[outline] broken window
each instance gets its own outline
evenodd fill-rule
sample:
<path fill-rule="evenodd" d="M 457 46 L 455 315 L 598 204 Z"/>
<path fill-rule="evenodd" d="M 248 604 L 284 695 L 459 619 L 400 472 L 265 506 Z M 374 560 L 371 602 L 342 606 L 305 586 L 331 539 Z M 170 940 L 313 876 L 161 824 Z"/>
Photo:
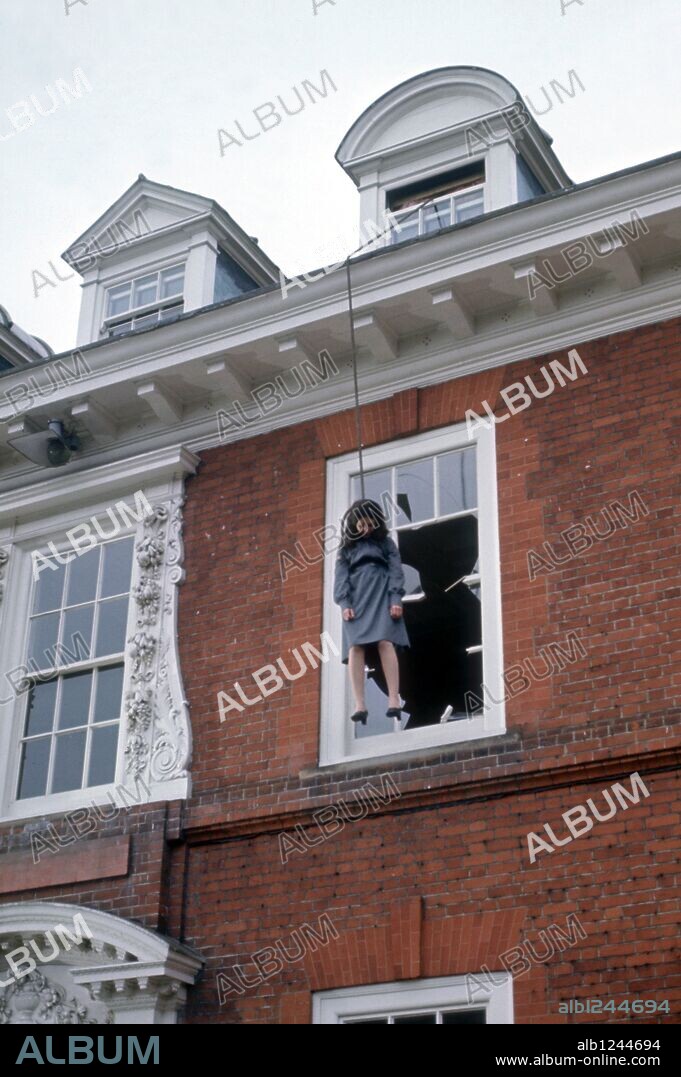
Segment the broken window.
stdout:
<path fill-rule="evenodd" d="M 376 646 L 366 647 L 368 724 L 355 727 L 356 739 L 469 719 L 465 700 L 482 697 L 483 676 L 481 593 L 479 554 L 476 450 L 475 446 L 420 458 L 365 474 L 365 493 L 385 506 L 390 533 L 398 546 L 405 573 L 404 619 L 411 646 L 399 652 L 400 692 L 405 705 L 401 720 L 386 718 L 387 690 Z M 359 476 L 352 479 L 352 500 L 360 496 Z"/>

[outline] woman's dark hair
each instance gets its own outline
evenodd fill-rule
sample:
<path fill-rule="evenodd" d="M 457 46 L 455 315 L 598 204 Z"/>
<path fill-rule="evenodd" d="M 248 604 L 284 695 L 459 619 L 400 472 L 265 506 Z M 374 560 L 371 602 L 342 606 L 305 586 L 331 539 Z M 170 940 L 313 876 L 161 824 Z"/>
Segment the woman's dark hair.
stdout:
<path fill-rule="evenodd" d="M 341 548 L 346 548 L 365 535 L 359 528 L 360 521 L 367 521 L 372 527 L 371 536 L 379 540 L 385 539 L 388 533 L 386 516 L 381 508 L 375 501 L 365 498 L 355 500 L 343 517 L 341 524 Z"/>

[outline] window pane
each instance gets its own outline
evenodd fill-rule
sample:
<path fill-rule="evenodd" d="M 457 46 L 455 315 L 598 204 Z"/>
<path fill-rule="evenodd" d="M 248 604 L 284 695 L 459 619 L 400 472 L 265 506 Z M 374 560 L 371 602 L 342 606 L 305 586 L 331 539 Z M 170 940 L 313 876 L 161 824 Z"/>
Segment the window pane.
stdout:
<path fill-rule="evenodd" d="M 425 233 L 430 233 L 451 225 L 451 199 L 447 197 L 436 202 L 424 208 L 423 213 L 423 229 Z"/>
<path fill-rule="evenodd" d="M 160 312 L 159 316 L 161 321 L 167 320 L 180 314 L 183 313 L 184 307 L 184 303 L 179 303 L 163 308 Z"/>
<path fill-rule="evenodd" d="M 132 329 L 132 323 L 131 319 L 113 326 L 109 328 L 109 336 L 116 336 L 129 331 Z"/>
<path fill-rule="evenodd" d="M 121 665 L 100 669 L 97 675 L 97 683 L 93 721 L 97 723 L 120 719 L 124 667 Z"/>
<path fill-rule="evenodd" d="M 420 1014 L 416 1015 L 404 1016 L 400 1017 L 396 1016 L 393 1021 L 393 1024 L 398 1025 L 412 1025 L 427 1024 L 431 1025 L 436 1024 L 436 1014 Z"/>
<path fill-rule="evenodd" d="M 69 570 L 69 582 L 67 590 L 67 600 L 66 605 L 70 606 L 95 600 L 96 595 L 97 581 L 99 565 L 100 551 L 99 546 L 87 551 L 71 562 Z"/>
<path fill-rule="evenodd" d="M 107 317 L 111 317 L 124 313 L 128 310 L 130 305 L 131 283 L 127 283 L 110 289 L 108 295 Z"/>
<path fill-rule="evenodd" d="M 462 195 L 455 199 L 455 222 L 458 223 L 465 221 L 480 215 L 484 212 L 484 205 L 483 190 L 481 189 L 466 195 Z"/>
<path fill-rule="evenodd" d="M 417 208 L 412 208 L 403 215 L 399 214 L 395 214 L 396 224 L 391 233 L 391 242 L 396 243 L 402 242 L 416 238 L 419 233 L 419 224 L 420 210 Z"/>
<path fill-rule="evenodd" d="M 158 279 L 156 273 L 142 278 L 140 278 L 134 283 L 133 300 L 132 307 L 136 308 L 156 301 L 157 294 Z"/>
<path fill-rule="evenodd" d="M 47 777 L 49 765 L 51 738 L 47 737 L 25 743 L 23 747 L 18 799 L 44 795 L 46 791 Z"/>
<path fill-rule="evenodd" d="M 58 725 L 59 729 L 82 726 L 87 724 L 89 711 L 92 682 L 92 671 L 88 671 L 80 673 L 67 675 L 62 680 Z"/>
<path fill-rule="evenodd" d="M 60 615 L 56 613 L 52 613 L 33 618 L 31 622 L 28 652 L 29 663 L 33 663 L 33 668 L 37 670 L 52 668 L 54 660 L 54 652 L 57 642 Z M 52 650 L 52 654 L 47 653 Z"/>
<path fill-rule="evenodd" d="M 108 597 L 116 595 L 127 594 L 130 588 L 130 584 L 134 539 L 131 538 L 108 544 L 104 547 L 104 561 L 100 597 Z"/>
<path fill-rule="evenodd" d="M 83 638 L 79 641 L 80 661 L 84 660 L 90 656 L 92 636 L 94 604 L 71 608 L 64 613 L 62 637 L 64 641 L 70 644 L 77 634 Z"/>
<path fill-rule="evenodd" d="M 136 318 L 134 321 L 134 329 L 141 329 L 158 323 L 159 319 L 159 311 L 155 311 L 142 317 Z"/>
<path fill-rule="evenodd" d="M 449 453 L 438 458 L 438 475 L 440 499 L 439 515 L 446 515 L 477 507 L 476 460 L 476 453 L 474 447 L 462 451 Z"/>
<path fill-rule="evenodd" d="M 442 1024 L 447 1024 L 486 1023 L 486 1019 L 485 1010 L 475 1010 L 455 1011 L 442 1014 Z"/>
<path fill-rule="evenodd" d="M 365 496 L 375 501 L 382 508 L 390 508 L 387 499 L 391 493 L 391 469 L 387 468 L 365 474 Z M 351 483 L 351 500 L 355 501 L 361 497 L 361 486 L 359 476 L 353 476 Z"/>
<path fill-rule="evenodd" d="M 115 778 L 119 725 L 101 727 L 92 731 L 92 739 L 87 786 L 94 786 L 106 784 L 113 782 Z"/>
<path fill-rule="evenodd" d="M 41 684 L 35 684 L 31 689 L 29 695 L 26 726 L 26 737 L 51 732 L 53 727 L 55 702 L 57 691 L 57 679 Z"/>
<path fill-rule="evenodd" d="M 95 657 L 117 654 L 124 652 L 128 607 L 129 601 L 127 596 L 102 602 L 99 607 L 99 617 Z"/>
<path fill-rule="evenodd" d="M 431 457 L 401 466 L 397 468 L 396 485 L 396 500 L 400 508 L 397 520 L 397 526 L 432 518 L 434 514 L 433 458 Z"/>
<path fill-rule="evenodd" d="M 56 736 L 56 748 L 55 761 L 51 792 L 56 793 L 69 790 L 81 788 L 86 740 L 86 732 L 85 730 Z"/>
<path fill-rule="evenodd" d="M 370 1018 L 368 1019 L 350 1020 L 343 1022 L 344 1024 L 355 1025 L 388 1025 L 388 1018 Z"/>
<path fill-rule="evenodd" d="M 35 564 L 35 569 L 41 569 L 39 578 L 36 585 L 33 608 L 33 613 L 44 613 L 61 607 L 66 566 L 57 563 L 51 555 L 45 554 L 50 566 L 57 566 L 48 568 L 40 563 Z"/>
<path fill-rule="evenodd" d="M 175 268 L 164 270 L 161 274 L 161 289 L 160 294 L 161 298 L 166 298 L 177 295 L 181 295 L 183 290 L 184 276 L 184 267 L 179 269 Z"/>

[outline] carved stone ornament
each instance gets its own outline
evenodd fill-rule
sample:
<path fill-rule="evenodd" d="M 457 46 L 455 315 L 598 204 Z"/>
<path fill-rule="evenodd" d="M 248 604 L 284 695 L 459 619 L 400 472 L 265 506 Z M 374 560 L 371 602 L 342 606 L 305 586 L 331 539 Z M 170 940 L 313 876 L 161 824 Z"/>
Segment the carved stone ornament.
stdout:
<path fill-rule="evenodd" d="M 112 1024 L 175 1024 L 186 1002 L 187 991 L 194 983 L 203 963 L 202 956 L 172 938 L 147 929 L 127 919 L 84 906 L 49 902 L 29 901 L 0 905 L 0 1025 Z M 1 955 L 22 945 L 32 955 L 33 967 L 16 975 Z M 79 935 L 66 935 L 70 925 Z"/>
<path fill-rule="evenodd" d="M 142 536 L 136 541 L 136 578 L 131 592 L 135 606 L 135 630 L 127 642 L 128 679 L 125 708 L 127 718 L 126 771 L 136 779 L 146 777 L 158 782 L 187 778 L 190 763 L 191 743 L 188 707 L 182 688 L 177 650 L 177 612 L 178 588 L 184 579 L 182 531 L 182 496 L 154 505 L 153 513 L 144 519 Z"/>
<path fill-rule="evenodd" d="M 0 1024 L 27 1024 L 50 1025 L 83 1024 L 112 1024 L 113 1017 L 110 1011 L 104 1011 L 103 1018 L 93 1017 L 87 1007 L 74 998 L 69 999 L 63 987 L 51 981 L 40 970 L 34 970 L 11 984 L 0 995 Z"/>

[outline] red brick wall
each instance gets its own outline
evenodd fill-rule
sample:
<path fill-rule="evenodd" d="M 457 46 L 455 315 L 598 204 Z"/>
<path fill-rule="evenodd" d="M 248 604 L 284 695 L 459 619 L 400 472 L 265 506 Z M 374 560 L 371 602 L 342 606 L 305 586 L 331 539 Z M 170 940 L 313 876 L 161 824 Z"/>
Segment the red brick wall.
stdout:
<path fill-rule="evenodd" d="M 319 671 L 311 672 L 263 702 L 220 724 L 216 694 L 239 681 L 249 690 L 252 672 L 322 631 L 322 566 L 279 580 L 278 552 L 301 543 L 314 553 L 313 532 L 324 524 L 326 459 L 354 448 L 354 416 L 349 412 L 206 451 L 198 475 L 188 482 L 185 512 L 186 578 L 180 601 L 180 650 L 194 736 L 193 797 L 188 806 L 135 810 L 99 830 L 99 835 L 131 834 L 131 867 L 127 877 L 15 893 L 13 897 L 72 900 L 131 917 L 194 945 L 207 957 L 207 972 L 190 1001 L 190 1020 L 306 1023 L 313 990 L 408 976 L 474 972 L 506 950 L 575 912 L 588 938 L 517 979 L 516 1020 L 558 1020 L 558 1001 L 569 997 L 666 998 L 679 1000 L 677 868 L 679 849 L 680 546 L 675 518 L 679 501 L 680 322 L 673 321 L 577 346 L 589 372 L 496 427 L 505 667 L 509 667 L 575 630 L 588 656 L 508 702 L 506 735 L 417 756 L 318 771 Z M 364 408 L 365 441 L 372 445 L 458 421 L 486 400 L 505 413 L 499 390 L 567 353 L 561 352 L 435 386 L 404 392 Z M 303 923 L 313 923 L 327 911 L 340 932 L 337 942 L 218 1008 L 215 977 Z M 638 489 L 650 514 L 557 570 L 528 581 L 526 551 L 560 543 L 560 530 Z M 550 822 L 559 833 L 562 813 L 638 769 L 652 795 L 562 848 L 529 864 L 526 835 Z M 279 834 L 316 826 L 310 813 L 389 771 L 401 796 L 381 813 L 350 825 L 318 847 L 280 863 Z M 3 833 L 4 848 L 28 847 L 27 830 L 21 826 Z"/>
<path fill-rule="evenodd" d="M 576 630 L 588 656 L 508 702 L 506 736 L 383 764 L 318 772 L 319 673 L 311 673 L 221 725 L 215 696 L 238 681 L 252 687 L 252 672 L 322 631 L 322 566 L 279 580 L 278 552 L 300 542 L 313 553 L 312 533 L 324 524 L 326 458 L 354 448 L 354 416 L 349 412 L 204 453 L 202 470 L 189 484 L 186 511 L 187 581 L 180 600 L 183 665 L 196 739 L 195 798 L 189 806 L 187 872 L 195 882 L 185 916 L 186 940 L 211 956 L 205 982 L 191 1004 L 193 1020 L 216 1014 L 215 974 L 237 964 L 254 972 L 247 956 L 328 911 L 340 931 L 339 941 L 249 992 L 232 996 L 218 1014 L 226 1022 L 307 1022 L 311 990 L 398 978 L 408 955 L 389 944 L 391 915 L 401 899 L 418 898 L 424 915 L 418 943 L 420 976 L 474 972 L 501 952 L 576 912 L 589 937 L 518 979 L 515 990 L 518 1021 L 557 1020 L 560 999 L 592 997 L 679 999 L 681 980 L 673 963 L 679 906 L 672 879 L 678 850 L 679 664 L 679 543 L 672 518 L 679 498 L 680 323 L 672 322 L 578 346 L 589 373 L 497 426 L 497 447 L 505 668 Z M 497 392 L 554 359 L 568 361 L 564 351 L 434 387 L 405 392 L 364 408 L 365 441 L 371 445 L 457 421 L 487 398 L 500 414 L 506 410 Z M 384 815 L 351 825 L 322 845 L 281 865 L 277 835 L 298 823 L 315 826 L 309 812 L 389 769 L 402 796 Z M 638 769 L 652 796 L 566 846 L 529 864 L 526 833 L 552 822 L 559 834 L 563 812 Z M 561 547 L 560 531 L 637 489 L 650 514 L 555 571 L 528 581 L 527 552 L 547 541 Z"/>

